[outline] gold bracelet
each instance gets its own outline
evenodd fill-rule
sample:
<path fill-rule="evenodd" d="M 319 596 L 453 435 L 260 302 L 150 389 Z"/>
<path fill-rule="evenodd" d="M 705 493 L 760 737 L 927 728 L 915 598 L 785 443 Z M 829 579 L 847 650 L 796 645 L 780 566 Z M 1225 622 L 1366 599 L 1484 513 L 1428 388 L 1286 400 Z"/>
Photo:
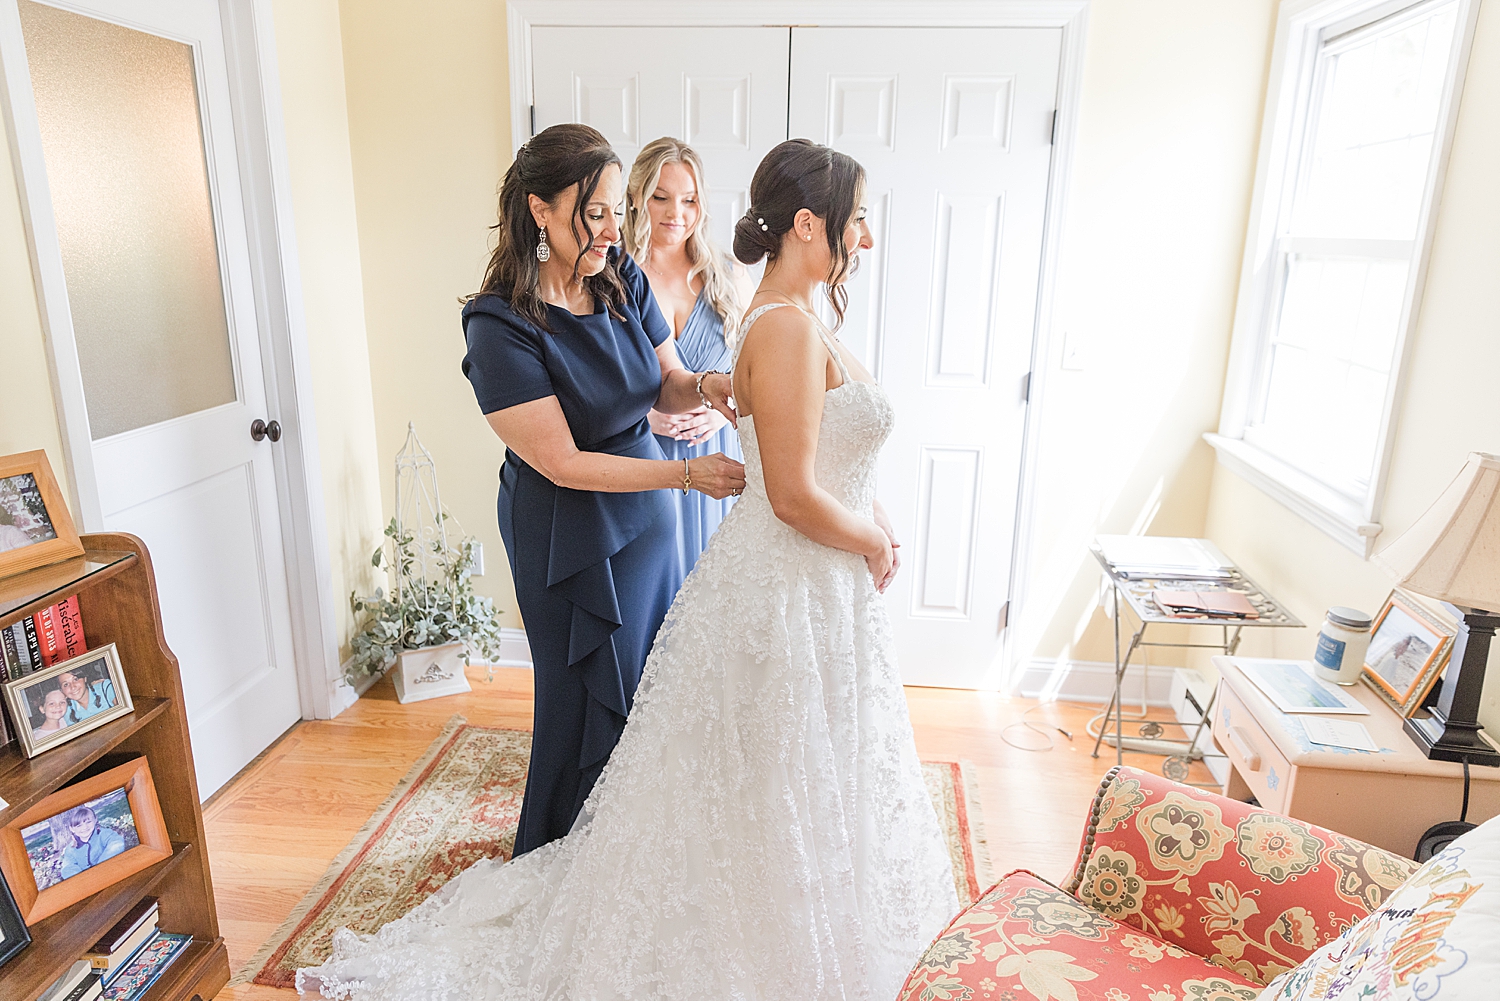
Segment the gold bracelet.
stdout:
<path fill-rule="evenodd" d="M 689 492 L 692 486 L 690 471 L 688 464 L 689 459 L 683 458 L 684 469 L 682 493 L 685 497 Z"/>

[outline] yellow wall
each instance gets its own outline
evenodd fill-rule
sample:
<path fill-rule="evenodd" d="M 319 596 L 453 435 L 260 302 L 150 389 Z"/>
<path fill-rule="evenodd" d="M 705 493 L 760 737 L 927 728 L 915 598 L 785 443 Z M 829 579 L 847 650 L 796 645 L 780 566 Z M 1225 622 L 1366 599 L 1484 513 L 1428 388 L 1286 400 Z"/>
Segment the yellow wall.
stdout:
<path fill-rule="evenodd" d="M 1199 436 L 1216 427 L 1250 197 L 1276 7 L 1274 0 L 1203 3 L 1199 0 L 1094 0 L 1088 29 L 1077 143 L 1059 263 L 1054 352 L 1048 369 L 1038 473 L 1033 557 L 1025 607 L 1014 637 L 1017 656 L 1105 661 L 1112 659 L 1108 624 L 1095 603 L 1100 574 L 1086 547 L 1095 533 L 1200 535 L 1214 458 Z M 1062 368 L 1069 347 L 1082 354 L 1083 371 Z M 1181 663 L 1181 658 L 1157 652 L 1155 663 Z"/>
<path fill-rule="evenodd" d="M 347 656 L 353 616 L 347 599 L 351 589 L 366 593 L 379 583 L 368 559 L 380 540 L 384 520 L 380 501 L 386 466 L 376 446 L 364 301 L 337 0 L 276 0 L 273 10 L 298 258 L 304 307 L 331 562 L 333 596 L 337 608 L 341 658 Z"/>
<path fill-rule="evenodd" d="M 1426 289 L 1412 346 L 1405 395 L 1400 407 L 1378 549 L 1398 537 L 1430 504 L 1462 466 L 1469 450 L 1500 452 L 1500 395 L 1494 382 L 1500 370 L 1500 279 L 1500 63 L 1500 4 L 1486 3 L 1481 8 L 1436 230 Z M 1374 613 L 1391 589 L 1391 580 L 1379 567 L 1363 560 L 1231 472 L 1219 467 L 1214 474 L 1207 515 L 1208 533 L 1314 629 L 1330 605 L 1349 605 Z M 1312 629 L 1273 636 L 1258 635 L 1242 652 L 1303 658 L 1311 656 Z M 1492 651 L 1482 720 L 1500 735 L 1500 653 Z"/>
<path fill-rule="evenodd" d="M 459 298 L 478 289 L 488 254 L 489 227 L 495 223 L 497 182 L 510 161 L 505 9 L 494 0 L 346 0 L 340 9 L 364 290 L 385 516 L 391 515 L 390 467 L 412 421 L 434 458 L 445 505 L 464 528 L 484 542 L 487 574 L 475 580 L 477 590 L 496 599 L 504 626 L 521 626 L 495 514 L 498 470 L 505 451 L 482 417 L 459 366 L 464 353 Z"/>

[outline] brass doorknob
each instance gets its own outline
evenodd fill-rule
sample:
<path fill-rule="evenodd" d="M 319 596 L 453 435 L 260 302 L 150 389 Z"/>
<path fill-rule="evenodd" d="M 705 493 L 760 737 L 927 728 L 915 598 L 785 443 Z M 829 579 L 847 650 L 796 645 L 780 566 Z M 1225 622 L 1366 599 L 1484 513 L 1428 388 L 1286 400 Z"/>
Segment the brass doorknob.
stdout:
<path fill-rule="evenodd" d="M 268 437 L 273 443 L 280 440 L 282 433 L 281 425 L 275 419 L 268 423 L 258 417 L 251 423 L 250 433 L 253 440 L 259 442 Z"/>

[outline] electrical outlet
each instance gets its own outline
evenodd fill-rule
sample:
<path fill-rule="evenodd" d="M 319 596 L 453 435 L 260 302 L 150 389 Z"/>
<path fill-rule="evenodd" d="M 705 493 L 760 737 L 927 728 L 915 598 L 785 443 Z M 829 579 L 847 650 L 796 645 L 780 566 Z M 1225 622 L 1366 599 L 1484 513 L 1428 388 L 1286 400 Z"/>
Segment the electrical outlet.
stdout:
<path fill-rule="evenodd" d="M 476 541 L 473 547 L 470 568 L 470 576 L 483 576 L 485 573 L 485 563 L 483 543 Z"/>

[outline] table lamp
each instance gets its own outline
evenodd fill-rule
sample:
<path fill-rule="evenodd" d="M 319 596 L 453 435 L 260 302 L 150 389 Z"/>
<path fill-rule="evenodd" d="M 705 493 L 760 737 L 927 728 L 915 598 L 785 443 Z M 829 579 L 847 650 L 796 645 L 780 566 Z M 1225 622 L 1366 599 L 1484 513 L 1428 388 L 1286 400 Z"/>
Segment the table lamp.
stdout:
<path fill-rule="evenodd" d="M 1430 709 L 1430 717 L 1406 719 L 1404 729 L 1430 759 L 1500 766 L 1500 753 L 1481 736 L 1478 714 L 1490 643 L 1500 623 L 1500 604 L 1500 456 L 1472 451 L 1462 471 L 1411 528 L 1373 557 L 1374 561 L 1395 574 L 1401 587 L 1440 600 L 1461 619 L 1436 707 Z"/>

